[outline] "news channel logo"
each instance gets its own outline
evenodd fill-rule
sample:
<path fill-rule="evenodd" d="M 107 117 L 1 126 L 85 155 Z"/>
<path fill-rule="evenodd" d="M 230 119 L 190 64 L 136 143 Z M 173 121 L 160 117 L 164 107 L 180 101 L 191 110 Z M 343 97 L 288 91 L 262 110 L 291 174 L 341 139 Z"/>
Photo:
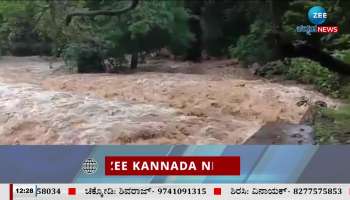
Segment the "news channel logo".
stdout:
<path fill-rule="evenodd" d="M 323 7 L 319 6 L 315 6 L 311 8 L 310 8 L 308 12 L 308 18 L 311 23 L 315 25 L 320 25 L 324 23 L 326 21 L 327 17 L 327 13 L 325 9 Z"/>
<path fill-rule="evenodd" d="M 309 22 L 314 25 L 300 25 L 296 27 L 296 32 L 307 33 L 305 34 L 310 35 L 313 33 L 337 33 L 339 30 L 338 26 L 319 26 L 326 22 L 328 15 L 326 9 L 320 6 L 313 6 L 308 10 L 307 15 Z"/>
<path fill-rule="evenodd" d="M 89 158 L 85 160 L 82 164 L 81 168 L 82 172 L 88 175 L 91 175 L 96 173 L 98 168 L 98 164 L 97 161 L 91 158 Z"/>

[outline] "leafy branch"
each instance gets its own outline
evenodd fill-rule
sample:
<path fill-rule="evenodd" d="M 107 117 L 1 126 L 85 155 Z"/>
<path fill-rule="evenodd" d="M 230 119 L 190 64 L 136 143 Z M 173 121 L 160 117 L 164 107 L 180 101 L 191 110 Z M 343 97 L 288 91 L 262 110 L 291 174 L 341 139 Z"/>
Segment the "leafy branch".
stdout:
<path fill-rule="evenodd" d="M 81 11 L 73 12 L 67 15 L 66 20 L 66 25 L 69 25 L 73 17 L 78 16 L 90 16 L 92 17 L 100 15 L 111 16 L 113 16 L 120 15 L 133 9 L 138 5 L 139 1 L 140 0 L 132 0 L 131 4 L 127 7 L 122 9 L 116 10 L 105 10 L 87 11 Z"/>

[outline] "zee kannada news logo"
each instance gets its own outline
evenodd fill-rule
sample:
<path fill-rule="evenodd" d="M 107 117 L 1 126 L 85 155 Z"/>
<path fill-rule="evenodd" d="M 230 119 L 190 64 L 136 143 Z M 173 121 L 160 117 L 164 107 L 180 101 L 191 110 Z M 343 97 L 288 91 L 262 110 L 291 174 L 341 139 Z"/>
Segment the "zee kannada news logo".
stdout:
<path fill-rule="evenodd" d="M 319 6 L 315 6 L 311 8 L 310 8 L 308 12 L 308 18 L 311 23 L 315 25 L 301 25 L 297 26 L 296 31 L 299 32 L 304 32 L 308 35 L 311 35 L 311 33 L 316 33 L 314 32 L 321 33 L 338 33 L 339 29 L 338 26 L 320 26 L 324 23 L 325 23 L 328 16 L 327 12 L 326 11 L 323 7 Z"/>

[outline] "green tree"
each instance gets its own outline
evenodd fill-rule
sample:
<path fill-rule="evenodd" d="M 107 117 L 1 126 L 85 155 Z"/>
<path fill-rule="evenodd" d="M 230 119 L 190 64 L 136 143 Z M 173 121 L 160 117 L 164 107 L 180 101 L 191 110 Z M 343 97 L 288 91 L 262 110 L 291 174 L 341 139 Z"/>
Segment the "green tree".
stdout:
<path fill-rule="evenodd" d="M 80 26 L 86 34 L 80 38 L 81 42 L 86 44 L 87 42 L 93 44 L 101 49 L 101 58 L 112 57 L 118 58 L 130 53 L 132 56 L 130 68 L 137 68 L 138 55 L 142 52 L 151 52 L 163 47 L 167 47 L 175 51 L 179 51 L 187 46 L 192 37 L 187 25 L 187 21 L 189 16 L 183 6 L 183 2 L 179 1 L 140 1 L 137 5 L 133 4 L 125 9 L 119 7 L 125 7 L 125 2 L 116 2 L 106 1 L 98 3 L 99 10 L 76 11 L 67 16 L 67 23 L 71 22 L 72 17 L 77 16 L 82 17 L 74 21 L 72 25 Z M 118 9 L 116 10 L 106 10 L 111 7 Z M 90 7 L 91 3 L 87 2 Z"/>

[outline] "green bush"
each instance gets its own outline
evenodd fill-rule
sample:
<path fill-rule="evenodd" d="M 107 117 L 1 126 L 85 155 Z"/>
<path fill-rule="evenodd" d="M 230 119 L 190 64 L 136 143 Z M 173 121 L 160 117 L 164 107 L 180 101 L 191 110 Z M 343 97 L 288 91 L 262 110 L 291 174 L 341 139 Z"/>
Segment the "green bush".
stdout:
<path fill-rule="evenodd" d="M 284 59 L 283 61 L 279 60 L 270 62 L 265 65 L 257 70 L 257 74 L 268 78 L 277 75 L 281 75 L 285 78 L 289 80 L 295 80 L 301 83 L 310 84 L 314 85 L 316 89 L 323 93 L 330 95 L 334 97 L 339 97 L 339 92 L 341 88 L 340 80 L 339 75 L 335 73 L 330 71 L 326 68 L 322 66 L 317 62 L 304 58 L 293 58 L 289 59 Z"/>
<path fill-rule="evenodd" d="M 272 61 L 265 64 L 264 66 L 257 69 L 256 72 L 257 75 L 262 76 L 267 78 L 271 78 L 274 76 L 279 75 L 283 75 L 285 74 L 287 70 L 287 66 L 285 62 L 285 60 L 275 60 L 277 61 Z"/>
<path fill-rule="evenodd" d="M 350 144 L 350 105 L 346 105 L 335 110 L 333 109 L 327 109 L 321 110 L 320 115 L 316 117 L 315 121 L 315 125 L 316 139 L 320 144 L 341 143 L 345 143 Z"/>
<path fill-rule="evenodd" d="M 341 49 L 349 49 L 350 47 L 350 34 L 342 34 L 338 35 L 332 34 L 334 35 L 328 35 L 328 37 L 325 36 L 321 38 L 321 40 L 324 44 L 326 48 L 330 50 Z"/>
<path fill-rule="evenodd" d="M 330 71 L 326 68 L 322 66 L 317 62 L 304 58 L 292 58 L 288 67 L 285 75 L 287 79 L 296 80 L 300 81 L 301 83 L 312 84 L 320 91 L 326 94 L 331 94 L 329 95 L 337 96 L 338 91 L 340 87 L 339 80 L 340 82 L 338 75 Z"/>
<path fill-rule="evenodd" d="M 52 49 L 51 44 L 51 40 L 47 37 L 43 36 L 41 32 L 37 27 L 40 18 L 38 16 L 40 12 L 43 1 L 34 0 L 32 1 L 0 1 L 0 48 L 4 54 L 11 54 L 17 56 L 40 55 L 50 55 Z"/>
<path fill-rule="evenodd" d="M 271 25 L 268 23 L 258 20 L 250 26 L 250 30 L 249 34 L 240 37 L 235 45 L 231 45 L 229 48 L 229 53 L 230 57 L 238 59 L 242 61 L 246 64 L 251 64 L 255 62 L 261 63 L 265 63 L 273 59 L 274 53 L 269 46 L 267 39 L 268 36 L 271 31 Z"/>
<path fill-rule="evenodd" d="M 101 52 L 98 47 L 92 44 L 86 43 L 88 44 L 70 44 L 67 48 L 63 50 L 63 58 L 66 64 L 66 65 L 70 71 L 82 73 L 97 72 L 104 72 L 103 62 L 103 58 L 101 54 Z"/>
<path fill-rule="evenodd" d="M 350 64 L 350 49 L 346 50 L 336 50 L 332 53 L 332 57 L 333 55 L 334 57 L 339 59 L 346 63 Z"/>
<path fill-rule="evenodd" d="M 348 82 L 346 83 L 344 83 L 342 87 L 341 87 L 339 91 L 340 91 L 339 94 L 340 92 L 340 97 L 344 99 L 350 100 L 350 83 Z M 349 81 L 349 78 L 346 80 L 344 81 Z"/>

